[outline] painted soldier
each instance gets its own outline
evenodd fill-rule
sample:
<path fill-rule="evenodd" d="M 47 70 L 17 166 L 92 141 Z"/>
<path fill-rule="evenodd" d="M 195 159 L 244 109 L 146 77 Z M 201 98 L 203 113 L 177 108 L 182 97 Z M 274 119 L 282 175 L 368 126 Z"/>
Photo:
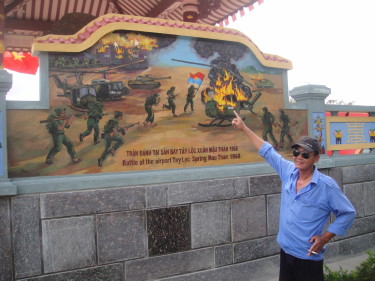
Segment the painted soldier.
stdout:
<path fill-rule="evenodd" d="M 275 148 L 279 145 L 278 144 L 273 134 L 273 130 L 272 126 L 274 125 L 275 119 L 274 115 L 270 112 L 269 112 L 267 107 L 263 107 L 263 114 L 261 118 L 262 118 L 262 122 L 264 127 L 263 132 L 263 138 L 266 142 L 267 140 L 267 136 L 269 135 L 273 143 Z"/>
<path fill-rule="evenodd" d="M 283 148 L 284 144 L 284 137 L 286 136 L 290 144 L 294 142 L 292 136 L 291 137 L 290 127 L 291 121 L 289 117 L 285 112 L 283 109 L 279 109 L 280 114 L 279 118 L 281 122 L 281 126 L 280 141 L 279 148 Z"/>
<path fill-rule="evenodd" d="M 143 124 L 145 125 L 143 126 L 153 126 L 153 127 L 157 125 L 158 124 L 154 123 L 154 117 L 153 106 L 157 106 L 158 105 L 160 101 L 160 97 L 158 93 L 154 93 L 153 95 L 147 97 L 145 101 L 145 110 L 147 113 L 148 114 Z"/>
<path fill-rule="evenodd" d="M 190 103 L 191 111 L 194 111 L 194 101 L 195 95 L 197 88 L 194 87 L 194 85 L 191 85 L 188 89 L 188 91 L 186 99 L 186 103 L 184 107 L 184 111 L 186 114 L 187 109 Z"/>
<path fill-rule="evenodd" d="M 176 107 L 175 100 L 178 94 L 174 94 L 175 88 L 173 85 L 167 92 L 168 100 L 168 105 L 163 104 L 163 109 L 165 108 L 171 110 L 174 117 L 178 117 L 177 116 L 175 113 Z"/>
<path fill-rule="evenodd" d="M 47 120 L 46 128 L 47 128 L 52 137 L 53 142 L 53 146 L 49 152 L 46 159 L 46 164 L 53 164 L 53 159 L 56 154 L 61 151 L 62 145 L 66 145 L 67 151 L 73 164 L 79 163 L 82 160 L 77 157 L 74 149 L 73 144 L 69 137 L 65 135 L 65 129 L 68 129 L 72 123 L 73 119 L 73 116 L 67 116 L 65 108 L 60 107 L 55 109 L 55 114 L 50 114 Z"/>
<path fill-rule="evenodd" d="M 124 144 L 124 139 L 119 135 L 119 131 L 121 131 L 124 136 L 125 134 L 125 130 L 120 130 L 119 125 L 119 120 L 121 120 L 123 115 L 123 113 L 119 111 L 115 111 L 114 113 L 114 117 L 107 121 L 107 122 L 104 127 L 104 133 L 105 147 L 104 151 L 101 156 L 98 160 L 98 166 L 102 167 L 104 161 L 109 155 L 110 153 L 113 157 L 114 156 L 116 151 L 120 146 Z"/>
<path fill-rule="evenodd" d="M 370 143 L 375 143 L 375 129 L 370 129 L 369 132 L 370 139 Z"/>
<path fill-rule="evenodd" d="M 102 118 L 103 114 L 103 107 L 102 103 L 96 101 L 94 102 L 89 103 L 86 117 L 87 115 L 87 130 L 80 134 L 79 136 L 80 142 L 83 142 L 84 138 L 85 137 L 91 134 L 92 130 L 94 130 L 94 144 L 98 144 L 100 142 L 99 139 L 99 122 Z"/>

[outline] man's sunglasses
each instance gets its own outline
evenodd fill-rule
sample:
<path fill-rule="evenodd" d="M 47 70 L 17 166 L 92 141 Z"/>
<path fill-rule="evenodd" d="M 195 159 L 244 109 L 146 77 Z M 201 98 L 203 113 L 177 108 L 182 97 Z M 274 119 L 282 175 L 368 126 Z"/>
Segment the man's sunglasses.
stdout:
<path fill-rule="evenodd" d="M 305 151 L 302 152 L 297 149 L 294 149 L 293 151 L 293 155 L 294 157 L 298 157 L 301 153 L 301 156 L 305 159 L 309 159 L 310 157 L 310 153 Z"/>

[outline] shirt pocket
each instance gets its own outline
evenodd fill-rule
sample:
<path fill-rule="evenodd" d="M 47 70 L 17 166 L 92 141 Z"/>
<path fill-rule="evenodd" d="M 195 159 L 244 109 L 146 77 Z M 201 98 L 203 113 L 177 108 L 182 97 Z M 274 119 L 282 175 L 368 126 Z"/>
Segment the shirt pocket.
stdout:
<path fill-rule="evenodd" d="M 317 220 L 324 215 L 325 211 L 318 206 L 320 205 L 314 204 L 306 200 L 300 200 L 296 202 L 294 210 L 294 214 L 295 214 L 297 218 L 303 221 L 312 221 Z"/>

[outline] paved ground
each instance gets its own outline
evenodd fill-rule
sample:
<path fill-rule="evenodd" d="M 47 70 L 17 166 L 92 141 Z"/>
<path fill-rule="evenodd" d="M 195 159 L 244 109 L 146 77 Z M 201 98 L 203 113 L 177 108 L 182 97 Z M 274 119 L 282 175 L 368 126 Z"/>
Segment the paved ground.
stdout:
<path fill-rule="evenodd" d="M 340 269 L 340 267 L 345 270 L 351 271 L 355 269 L 357 266 L 368 258 L 368 256 L 365 252 L 361 252 L 363 253 L 352 255 L 344 256 L 333 258 L 327 260 L 326 265 L 330 267 L 332 270 L 336 271 Z M 372 248 L 371 251 L 375 251 L 375 248 Z"/>

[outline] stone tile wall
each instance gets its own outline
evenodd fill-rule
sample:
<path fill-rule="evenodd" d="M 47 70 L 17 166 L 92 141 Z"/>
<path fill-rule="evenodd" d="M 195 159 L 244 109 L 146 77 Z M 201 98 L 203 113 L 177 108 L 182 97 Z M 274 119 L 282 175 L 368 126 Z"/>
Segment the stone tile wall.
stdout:
<path fill-rule="evenodd" d="M 268 268 L 278 268 L 278 246 L 276 240 L 279 213 L 281 183 L 277 175 L 267 175 L 227 179 L 105 189 L 37 194 L 0 198 L 0 280 L 8 281 L 17 280 L 81 280 L 109 280 L 136 281 L 159 280 L 168 281 L 223 280 L 260 280 Z M 357 253 L 372 247 L 375 243 L 375 172 L 375 164 L 323 170 L 342 184 L 343 190 L 357 208 L 357 218 L 347 237 L 336 239 L 328 244 L 327 257 Z"/>

